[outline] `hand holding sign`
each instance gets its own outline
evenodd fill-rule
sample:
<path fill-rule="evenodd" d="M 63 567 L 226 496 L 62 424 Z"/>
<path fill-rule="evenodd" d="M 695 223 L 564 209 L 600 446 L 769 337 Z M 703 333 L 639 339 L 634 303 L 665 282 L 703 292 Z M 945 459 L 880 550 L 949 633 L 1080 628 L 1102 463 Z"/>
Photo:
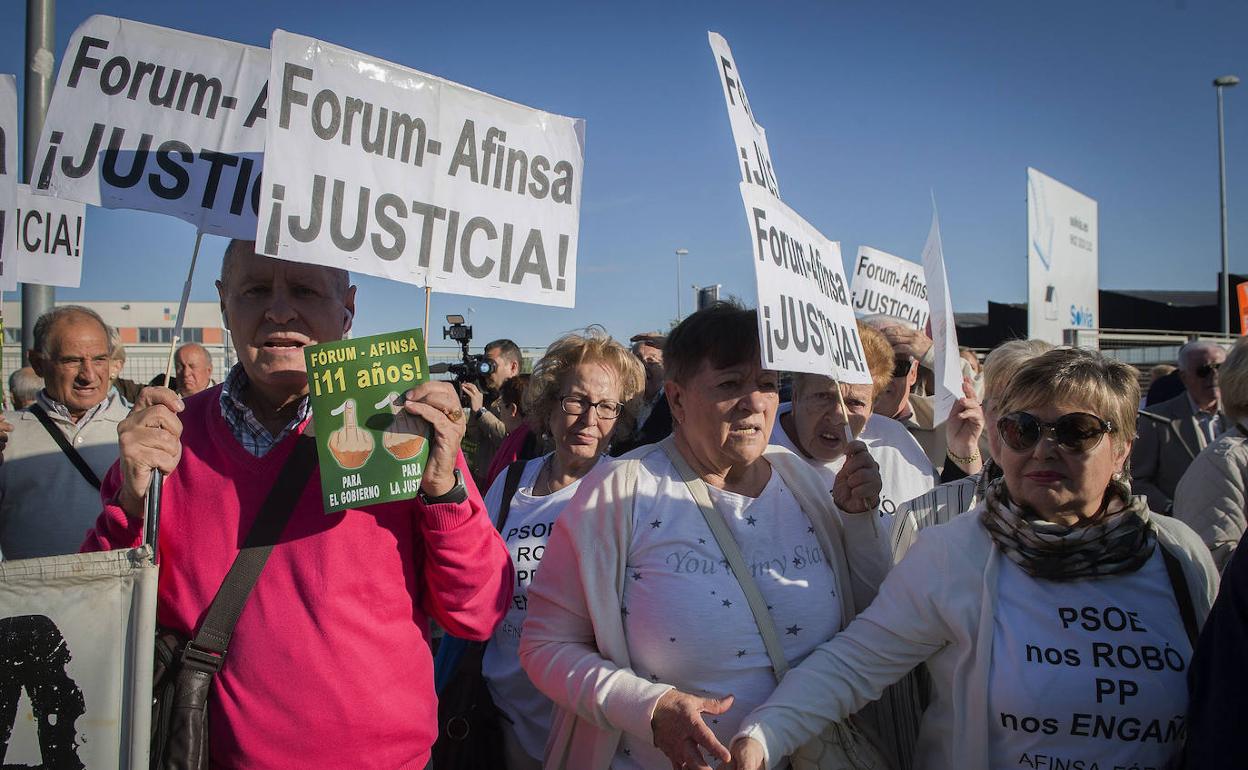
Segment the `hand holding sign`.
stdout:
<path fill-rule="evenodd" d="M 855 514 L 871 511 L 879 506 L 882 483 L 879 467 L 862 441 L 855 441 L 847 447 L 845 463 L 837 475 L 832 492 L 834 501 L 841 512 Z"/>
<path fill-rule="evenodd" d="M 423 419 L 432 426 L 431 446 L 421 485 L 425 494 L 432 497 L 443 495 L 455 486 L 454 470 L 465 428 L 458 396 L 450 383 L 439 381 L 424 382 L 405 394 L 404 409 L 407 413 Z"/>
<path fill-rule="evenodd" d="M 150 387 L 144 389 L 141 397 L 148 406 L 137 407 L 117 426 L 120 451 L 119 462 L 123 482 L 118 497 L 118 503 L 129 518 L 142 519 L 144 515 L 144 503 L 154 470 L 168 475 L 174 470 L 180 460 L 182 449 L 180 439 L 183 426 L 177 414 L 185 408 L 181 398 L 170 389 Z"/>
<path fill-rule="evenodd" d="M 979 472 L 982 468 L 982 462 L 978 450 L 979 440 L 985 426 L 985 417 L 982 406 L 978 400 L 972 382 L 967 378 L 963 378 L 963 397 L 956 401 L 946 422 L 946 435 L 949 458 L 959 465 L 961 469 L 969 475 Z"/>

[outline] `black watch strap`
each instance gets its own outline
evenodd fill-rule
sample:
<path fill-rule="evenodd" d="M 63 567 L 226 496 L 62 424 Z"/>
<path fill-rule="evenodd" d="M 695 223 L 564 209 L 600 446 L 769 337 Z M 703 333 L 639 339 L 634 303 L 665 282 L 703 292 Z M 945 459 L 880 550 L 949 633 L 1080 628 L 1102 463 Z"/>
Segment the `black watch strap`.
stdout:
<path fill-rule="evenodd" d="M 467 500 L 468 494 L 461 471 L 457 467 L 454 471 L 455 485 L 442 495 L 434 496 L 426 495 L 422 488 L 418 493 L 419 498 L 425 505 L 448 504 L 460 504 Z"/>

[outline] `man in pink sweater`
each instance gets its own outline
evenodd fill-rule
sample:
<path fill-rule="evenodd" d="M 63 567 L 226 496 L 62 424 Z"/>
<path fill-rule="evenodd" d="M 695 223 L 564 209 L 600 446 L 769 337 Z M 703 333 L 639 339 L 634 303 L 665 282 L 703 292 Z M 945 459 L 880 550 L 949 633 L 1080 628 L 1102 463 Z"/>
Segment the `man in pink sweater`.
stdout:
<path fill-rule="evenodd" d="M 513 577 L 507 551 L 490 522 L 458 448 L 464 427 L 456 394 L 447 383 L 427 383 L 407 393 L 406 409 L 433 425 L 431 448 L 418 499 L 326 514 L 321 501 L 319 472 L 313 472 L 241 615 L 210 700 L 211 760 L 213 768 L 424 768 L 438 729 L 428 634 L 431 619 L 456 636 L 484 641 L 503 616 Z M 102 492 L 107 505 L 83 547 L 90 550 L 135 547 L 140 541 L 145 494 L 153 471 L 166 473 L 162 503 L 158 623 L 192 638 L 298 437 L 311 427 L 303 346 L 342 338 L 352 323 L 355 291 L 345 271 L 272 259 L 254 254 L 254 243 L 233 241 L 227 250 L 218 286 L 223 314 L 240 360 L 222 384 L 183 400 L 167 389 L 147 389 L 132 414 L 119 426 L 120 458 L 107 475 Z"/>

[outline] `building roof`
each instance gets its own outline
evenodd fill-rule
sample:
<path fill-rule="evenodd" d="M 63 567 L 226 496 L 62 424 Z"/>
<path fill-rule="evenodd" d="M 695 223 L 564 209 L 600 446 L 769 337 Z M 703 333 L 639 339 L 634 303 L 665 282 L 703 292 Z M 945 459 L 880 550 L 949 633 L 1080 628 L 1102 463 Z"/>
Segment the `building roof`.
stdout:
<path fill-rule="evenodd" d="M 1215 306 L 1218 301 L 1218 295 L 1216 291 L 1185 290 L 1147 290 L 1125 289 L 1101 289 L 1102 292 L 1113 293 L 1133 298 L 1162 304 L 1173 307 L 1192 307 Z"/>

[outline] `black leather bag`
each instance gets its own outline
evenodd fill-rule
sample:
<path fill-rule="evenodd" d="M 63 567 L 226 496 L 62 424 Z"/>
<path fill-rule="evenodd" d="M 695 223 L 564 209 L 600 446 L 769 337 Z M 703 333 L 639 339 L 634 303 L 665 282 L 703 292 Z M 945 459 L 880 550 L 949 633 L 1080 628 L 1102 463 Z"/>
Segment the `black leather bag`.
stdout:
<path fill-rule="evenodd" d="M 158 628 L 156 636 L 153 685 L 153 704 L 150 764 L 151 770 L 209 770 L 209 698 L 214 677 L 223 666 L 230 639 L 245 604 L 273 547 L 281 535 L 306 484 L 316 461 L 315 443 L 311 437 L 300 436 L 268 495 L 240 551 L 216 595 L 194 639 L 189 640 L 170 630 Z"/>
<path fill-rule="evenodd" d="M 494 704 L 482 672 L 482 661 L 487 642 L 472 642 L 467 644 L 456 664 L 455 670 L 439 695 L 438 710 L 438 736 L 432 751 L 431 770 L 485 770 L 505 768 L 502 721 L 505 717 Z M 512 499 L 517 489 L 526 461 L 519 460 L 508 466 L 497 528 L 501 533 L 505 524 Z"/>

